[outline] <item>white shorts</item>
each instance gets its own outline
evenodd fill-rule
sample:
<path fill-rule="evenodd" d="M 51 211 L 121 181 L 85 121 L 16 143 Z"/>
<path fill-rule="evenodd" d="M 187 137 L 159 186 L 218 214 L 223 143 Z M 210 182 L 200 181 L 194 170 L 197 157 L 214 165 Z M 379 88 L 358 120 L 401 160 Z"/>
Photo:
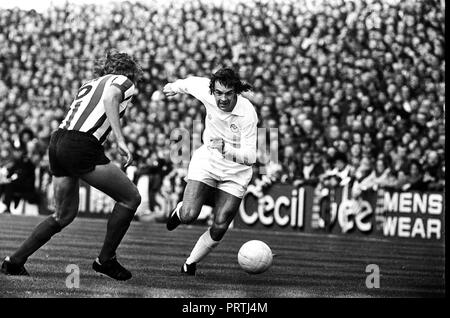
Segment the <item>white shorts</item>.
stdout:
<path fill-rule="evenodd" d="M 198 149 L 194 153 L 189 164 L 188 173 L 186 177 L 186 181 L 189 180 L 200 181 L 214 188 L 216 188 L 240 198 L 244 196 L 253 173 L 252 167 L 236 163 L 223 158 L 219 154 L 215 154 L 203 145 Z"/>

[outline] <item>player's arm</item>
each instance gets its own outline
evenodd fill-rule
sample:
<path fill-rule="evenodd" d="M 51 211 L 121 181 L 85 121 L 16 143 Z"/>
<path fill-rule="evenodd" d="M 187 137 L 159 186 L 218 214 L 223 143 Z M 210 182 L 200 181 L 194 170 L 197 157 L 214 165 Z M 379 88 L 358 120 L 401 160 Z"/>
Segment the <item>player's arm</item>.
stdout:
<path fill-rule="evenodd" d="M 123 97 L 123 91 L 118 87 L 112 85 L 105 89 L 104 105 L 106 116 L 109 121 L 118 146 L 119 150 L 122 155 L 126 155 L 127 160 L 124 166 L 125 167 L 129 166 L 132 161 L 132 155 L 127 146 L 125 140 L 120 123 L 119 106 L 122 101 Z"/>
<path fill-rule="evenodd" d="M 245 126 L 242 131 L 241 140 L 241 147 L 237 148 L 232 145 L 226 142 L 223 147 L 223 154 L 225 158 L 236 162 L 242 164 L 248 165 L 252 165 L 256 162 L 257 152 L 257 120 L 253 120 Z"/>
<path fill-rule="evenodd" d="M 192 76 L 194 77 L 189 77 L 185 79 L 179 79 L 173 82 L 166 84 L 163 89 L 163 93 L 168 97 L 173 96 L 180 93 L 183 94 L 189 94 L 200 100 L 202 100 L 206 97 L 204 96 L 209 94 L 209 84 L 210 80 L 208 78 L 200 77 L 196 77 Z"/>

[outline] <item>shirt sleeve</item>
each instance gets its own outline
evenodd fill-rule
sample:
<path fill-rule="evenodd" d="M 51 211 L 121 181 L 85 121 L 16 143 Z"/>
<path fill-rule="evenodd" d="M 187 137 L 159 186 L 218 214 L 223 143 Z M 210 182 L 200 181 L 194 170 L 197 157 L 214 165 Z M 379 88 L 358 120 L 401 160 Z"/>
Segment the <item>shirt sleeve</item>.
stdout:
<path fill-rule="evenodd" d="M 225 143 L 224 148 L 224 157 L 235 162 L 246 165 L 252 165 L 256 163 L 257 151 L 257 120 L 256 116 L 243 128 L 241 138 L 241 147 L 237 148 L 228 143 Z"/>
<path fill-rule="evenodd" d="M 118 75 L 113 78 L 111 82 L 111 86 L 115 86 L 119 88 L 121 90 L 122 94 L 122 102 L 131 98 L 135 91 L 135 86 L 131 80 L 129 80 L 126 76 L 120 75 Z"/>
<path fill-rule="evenodd" d="M 209 90 L 209 86 L 210 80 L 204 77 L 196 77 L 192 76 L 185 79 L 179 79 L 172 83 L 172 87 L 175 92 L 180 93 L 184 93 L 189 94 L 201 101 L 204 101 L 210 94 Z"/>

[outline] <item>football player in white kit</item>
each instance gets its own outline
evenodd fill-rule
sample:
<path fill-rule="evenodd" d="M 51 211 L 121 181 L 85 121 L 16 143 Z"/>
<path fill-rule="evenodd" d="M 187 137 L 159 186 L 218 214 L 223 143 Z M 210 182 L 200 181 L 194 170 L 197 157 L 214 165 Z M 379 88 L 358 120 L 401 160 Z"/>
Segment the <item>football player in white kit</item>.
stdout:
<path fill-rule="evenodd" d="M 213 224 L 198 240 L 186 261 L 181 268 L 181 272 L 190 275 L 195 275 L 197 263 L 210 253 L 221 241 L 238 210 L 243 196 L 252 177 L 252 165 L 256 162 L 257 126 L 258 120 L 256 112 L 250 101 L 240 94 L 251 89 L 250 85 L 241 81 L 238 75 L 231 68 L 221 68 L 209 78 L 199 77 L 189 77 L 166 84 L 163 91 L 166 96 L 173 96 L 179 93 L 189 94 L 202 102 L 206 109 L 205 127 L 203 135 L 203 145 L 194 152 L 189 165 L 188 174 L 186 178 L 187 182 L 183 197 L 183 201 L 179 203 L 170 216 L 166 228 L 172 232 L 180 223 L 189 224 L 196 220 L 206 199 L 214 195 L 215 206 L 213 210 L 214 217 Z"/>

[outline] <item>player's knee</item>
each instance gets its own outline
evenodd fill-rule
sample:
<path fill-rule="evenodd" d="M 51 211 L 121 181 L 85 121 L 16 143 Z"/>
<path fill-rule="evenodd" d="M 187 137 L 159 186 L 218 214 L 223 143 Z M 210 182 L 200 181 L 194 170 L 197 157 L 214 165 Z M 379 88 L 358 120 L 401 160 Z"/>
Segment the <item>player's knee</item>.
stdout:
<path fill-rule="evenodd" d="M 133 203 L 136 209 L 138 208 L 141 203 L 142 199 L 142 198 L 139 192 L 136 189 L 136 191 L 133 198 Z"/>
<path fill-rule="evenodd" d="M 133 210 L 136 210 L 139 206 L 141 202 L 141 196 L 137 189 L 121 204 Z"/>
<path fill-rule="evenodd" d="M 211 226 L 210 230 L 210 234 L 212 239 L 216 241 L 220 241 L 224 236 L 228 229 L 228 223 L 215 223 Z"/>
<path fill-rule="evenodd" d="M 180 210 L 180 219 L 182 223 L 187 224 L 191 223 L 195 220 L 199 213 L 194 207 L 190 206 L 185 206 L 183 205 Z"/>
<path fill-rule="evenodd" d="M 66 227 L 73 222 L 74 219 L 76 218 L 77 214 L 76 212 L 72 212 L 70 213 L 66 213 L 63 215 L 56 215 L 58 214 L 53 215 L 54 219 L 55 219 L 56 223 L 58 223 L 61 228 L 62 229 Z"/>

